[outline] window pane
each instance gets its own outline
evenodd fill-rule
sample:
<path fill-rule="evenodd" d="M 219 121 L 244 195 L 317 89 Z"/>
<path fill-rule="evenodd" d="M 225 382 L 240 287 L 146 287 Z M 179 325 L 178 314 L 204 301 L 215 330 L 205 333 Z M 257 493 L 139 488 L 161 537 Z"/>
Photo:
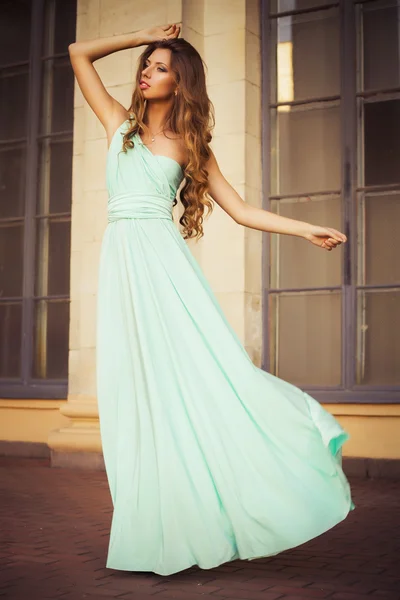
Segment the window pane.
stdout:
<path fill-rule="evenodd" d="M 322 6 L 328 4 L 332 3 L 332 0 L 270 0 L 270 9 L 271 13 L 284 12 L 305 9 Z"/>
<path fill-rule="evenodd" d="M 20 353 L 21 343 L 22 311 L 21 303 L 0 303 L 0 378 L 16 378 L 20 376 L 21 357 Z"/>
<path fill-rule="evenodd" d="M 283 106 L 273 112 L 273 126 L 275 130 L 273 134 L 272 161 L 272 195 L 289 195 L 304 192 L 312 192 L 340 190 L 341 184 L 340 108 L 337 103 L 318 105 L 310 105 L 298 107 Z"/>
<path fill-rule="evenodd" d="M 385 89 L 397 87 L 400 83 L 400 40 L 399 36 L 400 18 L 400 6 L 395 2 L 383 1 L 368 3 L 362 6 L 363 18 L 363 64 L 364 86 L 360 89 Z"/>
<path fill-rule="evenodd" d="M 271 86 L 273 93 L 272 102 L 282 103 L 326 96 L 340 95 L 340 58 L 339 35 L 339 19 L 337 9 L 314 13 L 280 18 L 273 22 L 278 29 L 277 33 L 276 56 L 276 74 L 277 80 L 275 93 L 275 83 Z"/>
<path fill-rule="evenodd" d="M 24 215 L 24 206 L 26 155 L 25 147 L 14 147 L 12 148 L 0 148 L 0 218 L 15 217 L 20 217 Z"/>
<path fill-rule="evenodd" d="M 358 367 L 357 380 L 358 384 L 391 385 L 400 385 L 400 337 L 398 331 L 398 325 L 400 321 L 400 290 L 386 291 L 360 292 L 358 298 L 358 346 L 357 357 Z"/>
<path fill-rule="evenodd" d="M 1 298 L 22 296 L 23 254 L 23 223 L 0 223 L 0 294 Z"/>
<path fill-rule="evenodd" d="M 298 386 L 313 385 L 334 386 L 340 384 L 341 378 L 341 294 L 337 292 L 328 293 L 270 294 L 270 318 L 273 324 L 270 338 L 273 373 L 283 379 Z"/>
<path fill-rule="evenodd" d="M 68 371 L 69 324 L 69 302 L 54 302 L 42 300 L 36 303 L 34 335 L 34 368 L 33 377 L 41 379 L 67 379 Z"/>
<path fill-rule="evenodd" d="M 70 221 L 52 221 L 48 219 L 39 219 L 37 226 L 37 235 L 36 246 L 37 250 L 36 261 L 36 276 L 35 295 L 39 296 L 69 294 L 70 256 Z"/>
<path fill-rule="evenodd" d="M 28 86 L 29 76 L 28 67 L 25 66 L 6 70 L 0 73 L 0 140 L 9 140 L 21 138 L 26 138 L 27 134 L 28 101 L 29 97 Z"/>
<path fill-rule="evenodd" d="M 68 52 L 68 45 L 74 41 L 75 41 L 76 21 L 76 3 L 66 2 L 63 0 L 56 0 L 55 22 L 54 53 L 61 53 Z"/>
<path fill-rule="evenodd" d="M 31 0 L 2 0 L 0 8 L 0 65 L 8 64 L 25 61 L 29 60 L 31 16 Z"/>
<path fill-rule="evenodd" d="M 359 251 L 359 276 L 358 280 L 360 285 L 384 285 L 400 283 L 400 247 L 398 242 L 399 236 L 400 212 L 400 192 L 382 194 L 369 194 L 364 198 L 360 198 L 358 211 L 359 219 L 359 241 L 358 245 Z"/>
<path fill-rule="evenodd" d="M 333 286 L 341 286 L 342 247 L 338 248 L 331 252 L 320 249 L 308 242 L 295 236 L 283 235 L 271 235 L 271 288 L 299 288 Z M 313 197 L 274 201 L 271 206 L 271 210 L 283 216 L 341 230 L 341 201 L 339 197 Z"/>
<path fill-rule="evenodd" d="M 400 99 L 377 102 L 364 104 L 364 130 L 365 140 L 364 144 L 365 160 L 365 185 L 391 184 L 400 182 Z"/>
<path fill-rule="evenodd" d="M 46 22 L 45 33 L 43 41 L 43 54 L 50 55 L 68 52 L 68 44 L 75 41 L 76 23 L 76 2 L 72 2 L 63 0 L 46 0 L 45 12 L 46 16 Z"/>
<path fill-rule="evenodd" d="M 42 133 L 53 133 L 72 130 L 73 126 L 73 117 L 74 77 L 69 58 L 60 58 L 56 59 L 50 59 L 43 62 L 43 75 L 44 81 L 41 108 L 41 129 Z"/>
<path fill-rule="evenodd" d="M 72 142 L 48 139 L 45 139 L 41 144 L 40 150 L 39 185 L 37 212 L 39 214 L 44 214 L 64 212 L 70 212 L 71 208 L 72 178 Z"/>

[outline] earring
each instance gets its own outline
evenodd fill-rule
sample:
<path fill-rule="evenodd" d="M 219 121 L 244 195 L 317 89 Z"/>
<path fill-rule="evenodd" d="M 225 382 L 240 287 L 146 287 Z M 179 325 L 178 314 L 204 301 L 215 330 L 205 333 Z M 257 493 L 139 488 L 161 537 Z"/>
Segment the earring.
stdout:
<path fill-rule="evenodd" d="M 175 89 L 174 95 L 177 96 L 177 89 Z"/>

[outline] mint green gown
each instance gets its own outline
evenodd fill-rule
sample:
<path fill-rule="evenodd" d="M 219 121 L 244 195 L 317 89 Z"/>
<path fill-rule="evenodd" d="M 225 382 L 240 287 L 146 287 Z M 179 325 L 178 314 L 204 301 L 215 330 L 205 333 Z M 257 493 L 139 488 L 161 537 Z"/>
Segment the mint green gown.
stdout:
<path fill-rule="evenodd" d="M 205 570 L 232 560 L 271 556 L 314 538 L 341 522 L 353 507 L 349 485 L 341 467 L 341 446 L 349 436 L 319 403 L 297 387 L 256 367 L 228 322 L 210 286 L 172 218 L 172 203 L 184 175 L 179 164 L 169 157 L 154 155 L 136 135 L 126 155 L 121 151 L 124 122 L 114 134 L 107 156 L 108 222 L 102 244 L 99 273 L 97 323 L 97 385 L 100 428 L 105 465 L 113 506 L 113 513 L 106 566 L 116 570 L 149 571 L 165 576 L 196 565 Z"/>

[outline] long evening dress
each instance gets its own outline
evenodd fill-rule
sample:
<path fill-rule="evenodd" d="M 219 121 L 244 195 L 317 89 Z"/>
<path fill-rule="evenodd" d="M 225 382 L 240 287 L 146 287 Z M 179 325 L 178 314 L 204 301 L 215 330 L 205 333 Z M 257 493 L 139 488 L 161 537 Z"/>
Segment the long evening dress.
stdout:
<path fill-rule="evenodd" d="M 113 513 L 106 566 L 118 570 L 149 571 L 166 576 L 194 565 L 206 570 L 232 560 L 270 556 L 314 538 L 341 522 L 354 507 L 350 488 L 341 466 L 341 446 L 350 436 L 317 401 L 293 385 L 255 366 L 228 322 L 210 286 L 172 218 L 172 204 L 184 174 L 179 164 L 171 158 L 153 154 L 136 133 L 133 147 L 122 153 L 122 134 L 129 121 L 124 122 L 115 132 L 107 154 L 108 222 L 102 244 L 99 272 L 97 326 L 97 385 L 100 428 L 105 465 L 113 506 Z"/>

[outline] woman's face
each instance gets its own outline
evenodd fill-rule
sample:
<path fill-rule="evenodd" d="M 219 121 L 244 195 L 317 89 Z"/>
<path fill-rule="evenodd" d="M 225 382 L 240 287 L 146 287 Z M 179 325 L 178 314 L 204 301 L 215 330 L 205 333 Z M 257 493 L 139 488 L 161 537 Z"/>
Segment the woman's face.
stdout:
<path fill-rule="evenodd" d="M 167 99 L 173 95 L 176 88 L 176 84 L 174 74 L 171 68 L 171 50 L 163 48 L 157 48 L 146 60 L 141 74 L 139 86 L 143 93 L 145 99 Z"/>

